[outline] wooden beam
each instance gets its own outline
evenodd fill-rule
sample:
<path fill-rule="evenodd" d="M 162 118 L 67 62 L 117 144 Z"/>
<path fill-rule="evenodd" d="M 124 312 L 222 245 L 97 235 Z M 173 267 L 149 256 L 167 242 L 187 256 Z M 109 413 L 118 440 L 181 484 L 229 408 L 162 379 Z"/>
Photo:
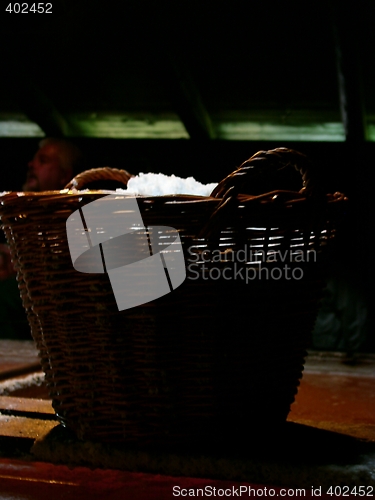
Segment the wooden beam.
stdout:
<path fill-rule="evenodd" d="M 358 25 L 359 21 L 356 16 L 355 10 L 351 9 L 344 2 L 332 2 L 333 22 L 333 30 L 335 46 L 340 105 L 340 109 L 347 143 L 356 147 L 362 145 L 366 138 L 366 128 L 361 78 L 360 57 L 357 43 Z"/>
<path fill-rule="evenodd" d="M 30 81 L 26 83 L 24 81 L 18 88 L 17 92 L 18 100 L 20 107 L 31 121 L 36 122 L 46 135 L 52 137 L 63 137 L 69 134 L 69 127 L 64 117 L 57 109 L 54 104 L 42 91 L 39 87 Z"/>
<path fill-rule="evenodd" d="M 151 2 L 148 8 L 148 13 L 143 22 L 143 28 L 150 36 L 154 43 L 153 51 L 160 61 L 160 78 L 161 84 L 166 86 L 174 109 L 183 123 L 191 139 L 207 141 L 216 137 L 211 119 L 197 84 L 190 69 L 187 55 L 191 49 L 184 33 L 186 19 L 181 18 L 181 14 L 184 10 L 179 7 L 177 3 L 172 3 L 168 11 L 168 16 L 165 15 L 165 10 L 161 8 L 158 2 Z"/>
<path fill-rule="evenodd" d="M 210 116 L 205 106 L 198 87 L 184 61 L 173 52 L 169 52 L 169 58 L 172 69 L 172 79 L 174 76 L 174 85 L 171 85 L 172 93 L 172 97 L 177 113 L 182 121 L 191 139 L 204 140 L 215 139 L 215 134 Z"/>
<path fill-rule="evenodd" d="M 39 126 L 47 136 L 60 137 L 69 135 L 69 129 L 68 124 L 51 99 L 46 95 L 32 76 L 32 71 L 27 71 L 28 63 L 15 47 L 12 51 L 5 51 L 6 55 L 2 58 L 3 71 L 7 76 L 8 91 L 11 99 L 20 110 L 32 121 L 38 124 Z"/>

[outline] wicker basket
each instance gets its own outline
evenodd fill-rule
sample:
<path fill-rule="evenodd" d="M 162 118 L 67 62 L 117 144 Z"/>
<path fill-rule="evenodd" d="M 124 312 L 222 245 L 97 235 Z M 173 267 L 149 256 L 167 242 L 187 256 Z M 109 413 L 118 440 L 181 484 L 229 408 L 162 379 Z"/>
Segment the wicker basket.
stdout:
<path fill-rule="evenodd" d="M 223 440 L 252 433 L 258 425 L 285 421 L 302 375 L 305 352 L 316 315 L 327 261 L 346 199 L 342 194 L 323 195 L 314 183 L 311 167 L 304 156 L 292 150 L 281 148 L 256 154 L 220 183 L 210 197 L 184 196 L 136 197 L 145 226 L 169 226 L 177 229 L 183 246 L 187 275 L 185 281 L 171 293 L 145 304 L 122 311 L 118 310 L 107 273 L 85 274 L 75 270 L 70 256 L 66 231 L 66 219 L 77 209 L 108 194 L 102 191 L 80 190 L 94 180 L 114 179 L 126 184 L 130 176 L 126 171 L 105 168 L 87 171 L 77 176 L 64 192 L 8 193 L 1 197 L 0 214 L 16 267 L 20 291 L 57 416 L 62 423 L 74 430 L 79 438 L 150 445 L 161 443 L 192 442 L 219 437 Z M 285 190 L 284 182 L 293 171 L 303 176 L 303 189 Z M 282 184 L 282 190 L 276 190 L 275 182 Z"/>

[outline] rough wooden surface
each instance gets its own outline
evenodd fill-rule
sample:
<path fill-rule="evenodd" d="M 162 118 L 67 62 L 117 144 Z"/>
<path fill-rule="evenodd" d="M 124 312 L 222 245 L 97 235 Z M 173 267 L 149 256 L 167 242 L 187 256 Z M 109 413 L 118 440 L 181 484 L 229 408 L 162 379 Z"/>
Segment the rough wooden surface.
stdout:
<path fill-rule="evenodd" d="M 4 380 L 13 377 L 27 373 L 31 373 L 41 369 L 41 365 L 39 359 L 37 350 L 33 341 L 0 340 L 0 380 Z"/>
<path fill-rule="evenodd" d="M 329 498 L 323 494 L 329 485 L 375 486 L 374 464 L 375 460 L 375 397 L 373 393 L 375 358 L 366 355 L 349 361 L 343 355 L 310 353 L 300 388 L 287 423 L 281 433 L 272 428 L 255 439 L 234 443 L 233 450 L 222 450 L 219 438 L 212 449 L 199 452 L 179 450 L 140 450 L 80 441 L 69 431 L 56 422 L 50 401 L 8 396 L 0 396 L 0 494 L 26 494 L 26 498 L 41 500 L 48 497 L 63 498 L 69 489 L 69 499 L 81 498 L 83 483 L 93 499 L 98 488 L 101 495 L 110 493 L 112 499 L 123 498 L 131 489 L 133 498 L 166 498 L 171 495 L 173 485 L 201 486 L 205 484 L 224 487 L 230 484 L 251 484 L 263 489 L 273 487 L 302 488 L 311 493 L 311 485 L 323 489 L 321 498 Z M 113 476 L 113 483 L 105 479 Z M 27 461 L 18 459 L 27 456 Z M 151 484 L 145 488 L 145 481 Z M 157 496 L 162 490 L 164 496 Z M 88 470 L 87 465 L 96 469 Z"/>

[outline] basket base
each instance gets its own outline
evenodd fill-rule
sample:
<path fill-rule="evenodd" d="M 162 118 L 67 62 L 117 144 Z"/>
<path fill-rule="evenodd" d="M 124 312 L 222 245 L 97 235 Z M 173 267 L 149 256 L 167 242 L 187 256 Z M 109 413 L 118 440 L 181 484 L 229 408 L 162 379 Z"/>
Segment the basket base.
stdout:
<path fill-rule="evenodd" d="M 53 359 L 54 373 L 47 377 L 55 410 L 61 422 L 76 432 L 79 438 L 98 441 L 164 445 L 220 439 L 235 440 L 249 432 L 257 434 L 259 426 L 277 424 L 285 421 L 302 375 L 304 359 L 317 308 L 316 288 L 322 286 L 320 281 L 259 283 L 255 286 L 233 282 L 198 282 L 186 280 L 176 291 L 147 304 L 120 313 L 114 309 L 106 317 L 106 322 L 95 326 L 92 317 L 82 318 L 82 328 L 86 328 L 91 318 L 92 329 L 74 337 L 67 331 L 58 352 L 60 363 Z"/>

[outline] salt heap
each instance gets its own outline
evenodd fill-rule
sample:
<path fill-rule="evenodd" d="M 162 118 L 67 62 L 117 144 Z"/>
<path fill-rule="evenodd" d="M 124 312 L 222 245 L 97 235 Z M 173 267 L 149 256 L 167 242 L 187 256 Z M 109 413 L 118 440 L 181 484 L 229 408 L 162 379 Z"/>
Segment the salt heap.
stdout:
<path fill-rule="evenodd" d="M 146 173 L 140 173 L 140 174 L 129 179 L 126 192 L 128 194 L 156 196 L 182 194 L 188 195 L 209 196 L 218 183 L 213 183 L 205 185 L 197 181 L 193 177 L 181 178 L 174 175 L 168 176 L 164 174 Z"/>

